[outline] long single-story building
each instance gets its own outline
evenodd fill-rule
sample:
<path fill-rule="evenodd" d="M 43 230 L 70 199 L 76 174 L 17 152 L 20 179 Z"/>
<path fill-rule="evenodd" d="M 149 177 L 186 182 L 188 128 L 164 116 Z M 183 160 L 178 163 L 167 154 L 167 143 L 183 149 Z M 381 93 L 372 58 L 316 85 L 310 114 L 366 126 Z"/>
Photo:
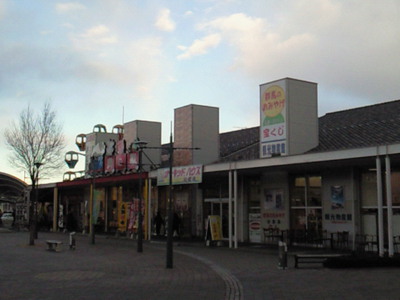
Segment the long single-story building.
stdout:
<path fill-rule="evenodd" d="M 55 184 L 55 192 L 49 202 L 58 207 L 53 219 L 53 230 L 67 227 L 66 215 L 74 220 L 73 229 L 85 230 L 91 219 L 97 226 L 97 230 L 109 232 L 135 230 L 139 199 L 143 195 L 146 237 L 151 238 L 153 233 L 152 218 L 159 210 L 164 217 L 167 213 L 171 178 L 173 208 L 180 218 L 181 235 L 193 237 L 204 237 L 215 223 L 220 234 L 211 238 L 226 240 L 231 247 L 237 247 L 239 242 L 267 243 L 282 239 L 290 243 L 337 247 L 352 249 L 377 251 L 380 255 L 396 253 L 400 227 L 400 100 L 330 113 L 318 118 L 317 83 L 286 78 L 260 85 L 260 115 L 260 126 L 224 133 L 219 132 L 219 108 L 192 104 L 175 109 L 174 140 L 172 144 L 161 145 L 161 124 L 157 122 L 135 121 L 117 127 L 117 132 L 96 131 L 87 135 L 80 133 L 78 145 L 86 160 L 85 176 Z"/>

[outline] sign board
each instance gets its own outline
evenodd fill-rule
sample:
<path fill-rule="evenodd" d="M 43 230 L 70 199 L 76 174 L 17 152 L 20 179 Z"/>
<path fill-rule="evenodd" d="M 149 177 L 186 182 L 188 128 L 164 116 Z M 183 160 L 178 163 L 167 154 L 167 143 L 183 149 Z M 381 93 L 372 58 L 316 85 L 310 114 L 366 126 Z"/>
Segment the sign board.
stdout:
<path fill-rule="evenodd" d="M 172 184 L 174 185 L 189 184 L 202 183 L 202 165 L 191 165 L 187 166 L 173 167 L 172 170 Z M 162 169 L 158 169 L 157 180 L 157 185 L 162 186 L 169 185 L 170 173 L 170 168 L 164 168 Z"/>
<path fill-rule="evenodd" d="M 286 142 L 287 134 L 287 95 L 285 81 L 282 80 L 260 86 L 260 147 L 261 145 L 260 157 L 270 157 L 275 154 L 286 155 L 287 153 L 287 146 Z"/>
<path fill-rule="evenodd" d="M 250 242 L 255 243 L 260 243 L 261 241 L 261 214 L 259 213 L 250 213 L 249 216 L 249 238 Z"/>
<path fill-rule="evenodd" d="M 206 236 L 211 238 L 212 241 L 218 241 L 222 240 L 223 237 L 222 232 L 222 227 L 221 220 L 220 216 L 216 215 L 209 215 L 208 217 L 208 221 L 207 232 Z"/>

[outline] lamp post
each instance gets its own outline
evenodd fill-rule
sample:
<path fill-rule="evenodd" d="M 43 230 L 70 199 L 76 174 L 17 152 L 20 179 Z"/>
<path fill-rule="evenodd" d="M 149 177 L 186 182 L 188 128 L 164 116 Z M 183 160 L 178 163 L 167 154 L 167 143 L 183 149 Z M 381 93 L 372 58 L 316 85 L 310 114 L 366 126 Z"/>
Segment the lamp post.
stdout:
<path fill-rule="evenodd" d="M 95 238 L 93 214 L 94 210 L 95 190 L 95 178 L 93 174 L 91 182 L 90 197 L 90 215 L 89 224 L 90 238 L 90 242 L 91 244 L 95 244 Z M 86 157 L 85 156 L 85 155 L 81 153 L 73 151 L 70 151 L 66 153 L 65 157 L 65 161 L 70 169 L 74 168 L 77 163 L 79 160 L 79 155 Z"/>
<path fill-rule="evenodd" d="M 172 229 L 173 222 L 172 201 L 172 180 L 173 150 L 174 150 L 172 142 L 172 132 L 170 136 L 169 155 L 169 177 L 168 196 L 169 200 L 168 207 L 168 218 L 167 245 L 166 264 L 166 268 L 173 268 L 173 227 Z"/>
<path fill-rule="evenodd" d="M 169 200 L 168 207 L 167 240 L 166 263 L 166 268 L 173 268 L 173 215 L 173 194 L 172 190 L 173 182 L 172 180 L 173 176 L 173 154 L 174 150 L 200 150 L 200 148 L 173 147 L 172 138 L 172 133 L 171 131 L 169 147 L 168 149 L 169 155 L 169 177 L 168 194 Z M 140 172 L 141 172 L 142 162 L 141 158 L 143 149 L 163 149 L 159 147 L 146 147 L 147 142 L 141 141 L 138 138 L 134 143 L 135 147 L 139 150 L 139 168 Z M 140 229 L 138 237 L 138 253 L 139 251 L 139 247 L 142 247 L 142 237 L 141 206 L 141 193 L 140 191 L 139 208 L 139 223 L 138 228 Z M 139 178 L 141 187 L 141 173 Z"/>
<path fill-rule="evenodd" d="M 43 164 L 39 162 L 35 162 L 34 165 L 35 169 L 33 170 L 34 172 L 33 177 L 34 179 L 32 187 L 34 191 L 34 201 L 30 203 L 30 238 L 29 245 L 34 245 L 34 240 L 38 238 L 37 231 L 37 213 L 38 191 L 38 186 L 39 172 L 39 168 Z"/>
<path fill-rule="evenodd" d="M 143 229 L 142 200 L 142 170 L 143 166 L 142 157 L 143 148 L 147 145 L 147 141 L 142 141 L 138 138 L 137 138 L 134 143 L 135 146 L 139 153 L 138 171 L 139 177 L 139 185 L 138 196 L 139 200 L 138 207 L 138 235 L 137 248 L 137 252 L 139 253 L 143 252 Z"/>
<path fill-rule="evenodd" d="M 197 147 L 192 148 L 180 147 L 173 147 L 172 138 L 172 132 L 170 136 L 169 153 L 169 178 L 168 195 L 169 199 L 168 208 L 169 209 L 168 216 L 168 220 L 167 243 L 166 266 L 166 268 L 173 269 L 173 221 L 174 215 L 172 201 L 173 203 L 173 179 L 172 181 L 173 175 L 173 154 L 174 150 L 201 150 Z"/>
<path fill-rule="evenodd" d="M 42 167 L 42 163 L 38 162 L 35 162 L 34 164 L 36 168 L 36 187 L 35 194 L 34 213 L 34 235 L 36 240 L 38 237 L 38 228 L 37 224 L 38 214 L 37 208 L 38 200 L 39 178 L 39 169 L 41 165 Z"/>

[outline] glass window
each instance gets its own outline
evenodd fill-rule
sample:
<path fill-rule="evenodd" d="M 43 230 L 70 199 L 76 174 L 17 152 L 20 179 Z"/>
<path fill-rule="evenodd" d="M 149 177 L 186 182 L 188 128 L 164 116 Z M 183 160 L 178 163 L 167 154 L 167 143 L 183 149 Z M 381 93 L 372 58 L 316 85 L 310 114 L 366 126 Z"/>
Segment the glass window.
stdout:
<path fill-rule="evenodd" d="M 302 230 L 306 229 L 306 219 L 305 210 L 303 209 L 292 209 L 291 213 L 292 225 L 292 229 L 298 230 Z"/>
<path fill-rule="evenodd" d="M 392 172 L 391 180 L 392 194 L 392 202 L 393 206 L 400 206 L 400 172 Z"/>
<path fill-rule="evenodd" d="M 294 185 L 292 189 L 291 200 L 291 206 L 298 207 L 303 207 L 305 206 L 306 186 L 306 178 L 304 177 L 296 177 L 294 180 Z"/>
<path fill-rule="evenodd" d="M 293 178 L 291 190 L 291 228 L 299 230 L 305 230 L 312 231 L 317 235 L 322 229 L 321 227 L 322 223 L 322 202 L 321 185 L 322 181 L 321 176 L 317 176 L 300 176 Z"/>
<path fill-rule="evenodd" d="M 321 177 L 319 176 L 312 176 L 314 177 L 309 177 L 309 182 L 308 195 L 307 199 L 308 201 L 308 206 L 322 206 L 321 191 Z"/>
<path fill-rule="evenodd" d="M 377 206 L 377 177 L 375 172 L 368 172 L 362 174 L 361 192 L 362 196 L 362 205 L 365 206 Z"/>

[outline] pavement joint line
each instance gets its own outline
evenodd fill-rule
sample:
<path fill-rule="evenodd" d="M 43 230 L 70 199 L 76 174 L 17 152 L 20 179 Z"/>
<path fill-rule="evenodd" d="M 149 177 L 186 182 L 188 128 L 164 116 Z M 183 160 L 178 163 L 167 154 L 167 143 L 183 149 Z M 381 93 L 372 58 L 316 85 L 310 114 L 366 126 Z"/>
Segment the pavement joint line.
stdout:
<path fill-rule="evenodd" d="M 175 252 L 188 256 L 200 261 L 208 266 L 222 278 L 226 286 L 226 293 L 225 300 L 244 300 L 243 293 L 243 289 L 242 285 L 238 279 L 232 273 L 211 261 L 211 260 L 199 256 L 194 254 L 179 250 L 175 250 Z"/>

